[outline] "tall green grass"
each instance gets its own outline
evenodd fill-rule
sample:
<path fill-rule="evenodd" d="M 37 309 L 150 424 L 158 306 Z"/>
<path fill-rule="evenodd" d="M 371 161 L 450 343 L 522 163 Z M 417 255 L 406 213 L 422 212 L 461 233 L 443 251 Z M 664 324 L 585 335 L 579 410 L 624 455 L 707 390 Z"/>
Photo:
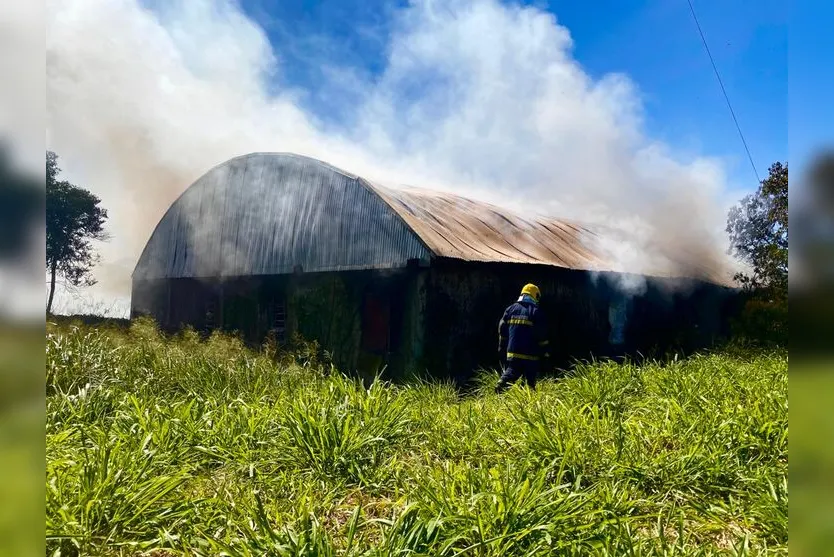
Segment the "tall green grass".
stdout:
<path fill-rule="evenodd" d="M 736 349 L 663 363 L 621 364 L 608 362 L 578 365 L 565 379 L 543 381 L 534 393 L 519 385 L 499 397 L 490 391 L 498 375 L 483 376 L 481 393 L 461 398 L 449 384 L 426 382 L 395 386 L 378 380 L 369 385 L 317 364 L 276 353 L 272 346 L 255 353 L 233 338 L 217 335 L 203 342 L 192 332 L 165 339 L 149 322 L 139 321 L 126 330 L 69 326 L 51 327 L 47 339 L 47 544 L 50 555 L 340 555 L 344 556 L 653 555 L 746 555 L 787 554 L 787 353 Z"/>

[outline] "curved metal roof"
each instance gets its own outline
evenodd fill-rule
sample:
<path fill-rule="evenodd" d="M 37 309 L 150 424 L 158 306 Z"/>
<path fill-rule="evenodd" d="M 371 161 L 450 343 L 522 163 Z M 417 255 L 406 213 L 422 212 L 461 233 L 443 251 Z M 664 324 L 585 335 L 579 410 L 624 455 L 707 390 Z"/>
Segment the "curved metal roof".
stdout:
<path fill-rule="evenodd" d="M 427 260 L 438 257 L 470 261 L 539 264 L 580 270 L 621 272 L 657 276 L 685 276 L 726 284 L 722 273 L 704 266 L 664 264 L 652 268 L 624 269 L 613 254 L 602 249 L 601 229 L 559 219 L 525 218 L 503 208 L 446 193 L 403 187 L 393 188 L 374 183 L 311 158 L 287 153 L 255 153 L 228 160 L 201 177 L 174 203 L 155 229 L 134 271 L 134 278 L 163 278 L 284 274 L 299 269 L 305 272 L 405 267 L 410 259 Z M 668 271 L 687 267 L 687 274 Z"/>
<path fill-rule="evenodd" d="M 411 259 L 429 260 L 431 252 L 407 226 L 392 208 L 356 177 L 314 159 L 288 154 L 255 153 L 232 159 L 214 168 L 200 178 L 175 201 L 156 227 L 141 255 L 133 274 L 134 279 L 220 277 L 285 274 L 298 270 L 310 272 L 402 267 Z"/>

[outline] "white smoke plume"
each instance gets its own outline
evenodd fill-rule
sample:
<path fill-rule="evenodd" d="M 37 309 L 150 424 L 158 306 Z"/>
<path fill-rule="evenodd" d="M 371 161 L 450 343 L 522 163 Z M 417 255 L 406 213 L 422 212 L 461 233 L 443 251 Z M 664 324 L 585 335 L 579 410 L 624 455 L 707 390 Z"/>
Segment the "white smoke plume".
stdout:
<path fill-rule="evenodd" d="M 255 151 L 288 151 L 312 156 L 375 180 L 445 189 L 523 211 L 628 227 L 637 238 L 631 246 L 615 242 L 610 251 L 627 267 L 651 257 L 656 243 L 683 255 L 684 263 L 726 266 L 722 191 L 726 181 L 719 161 L 704 158 L 686 159 L 645 135 L 639 90 L 624 74 L 592 79 L 573 58 L 571 33 L 546 11 L 488 0 L 417 1 L 395 13 L 382 74 L 371 81 L 353 67 L 331 68 L 321 90 L 348 100 L 351 125 L 324 125 L 299 102 L 309 92 L 285 85 L 280 53 L 273 50 L 263 29 L 230 0 L 177 0 L 149 8 L 134 0 L 48 0 L 47 5 L 47 146 L 59 154 L 65 177 L 98 193 L 110 214 L 111 242 L 103 246 L 98 291 L 112 298 L 129 296 L 129 276 L 145 242 L 168 206 L 201 174 L 231 157 Z"/>

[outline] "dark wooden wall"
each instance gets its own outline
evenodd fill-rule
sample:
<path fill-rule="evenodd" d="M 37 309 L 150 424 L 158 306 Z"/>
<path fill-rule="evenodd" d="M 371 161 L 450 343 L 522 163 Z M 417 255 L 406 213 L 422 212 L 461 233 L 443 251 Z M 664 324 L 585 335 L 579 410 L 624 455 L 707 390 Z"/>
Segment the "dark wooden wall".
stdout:
<path fill-rule="evenodd" d="M 619 356 L 629 354 L 659 355 L 670 350 L 689 351 L 708 346 L 726 335 L 729 315 L 727 304 L 733 293 L 727 289 L 690 281 L 648 279 L 638 293 L 625 293 L 615 286 L 614 276 L 541 266 L 471 263 L 456 261 L 437 261 L 432 268 L 426 285 L 426 347 L 423 365 L 430 369 L 441 370 L 459 381 L 467 381 L 479 367 L 493 368 L 497 366 L 497 324 L 505 308 L 517 299 L 524 284 L 534 282 L 543 292 L 542 309 L 548 317 L 553 364 L 563 369 L 576 359 Z M 610 344 L 611 325 L 608 311 L 618 302 L 626 308 L 624 344 Z"/>
<path fill-rule="evenodd" d="M 154 317 L 163 329 L 172 332 L 188 326 L 207 333 L 216 328 L 235 333 L 254 344 L 261 342 L 281 320 L 284 340 L 289 341 L 295 332 L 308 340 L 316 340 L 340 369 L 371 375 L 385 367 L 387 376 L 400 375 L 420 359 L 424 331 L 422 305 L 424 300 L 418 287 L 426 270 L 407 268 L 397 270 L 351 271 L 332 273 L 308 273 L 276 276 L 232 278 L 221 281 L 213 280 L 177 279 L 166 281 L 136 281 L 133 286 L 132 317 L 147 315 Z"/>
<path fill-rule="evenodd" d="M 479 367 L 497 367 L 497 324 L 505 308 L 517 299 L 524 283 L 535 282 L 543 292 L 542 308 L 549 319 L 552 362 L 564 369 L 575 359 L 633 354 L 660 355 L 670 350 L 686 352 L 710 345 L 727 335 L 732 291 L 703 283 L 648 279 L 639 292 L 625 294 L 615 286 L 614 276 L 540 266 L 472 263 L 439 259 L 430 267 L 380 271 L 357 271 L 240 278 L 220 282 L 183 279 L 134 283 L 133 314 L 151 314 L 165 329 L 174 330 L 187 325 L 206 331 L 216 328 L 239 332 L 245 339 L 260 343 L 276 322 L 276 312 L 282 312 L 286 340 L 295 332 L 327 349 L 338 368 L 369 375 L 386 366 L 388 378 L 411 372 L 447 377 L 466 382 Z M 619 304 L 627 311 L 622 345 L 612 345 L 609 312 Z"/>

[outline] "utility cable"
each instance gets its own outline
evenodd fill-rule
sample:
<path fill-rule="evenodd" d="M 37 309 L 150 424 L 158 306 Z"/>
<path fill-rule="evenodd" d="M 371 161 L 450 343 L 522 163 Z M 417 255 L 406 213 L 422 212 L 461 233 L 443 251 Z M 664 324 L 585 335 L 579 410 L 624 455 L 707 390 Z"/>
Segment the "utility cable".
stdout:
<path fill-rule="evenodd" d="M 714 60 L 697 17 L 691 0 L 687 0 L 692 16 L 697 28 L 719 84 L 737 130 L 742 142 L 752 169 L 756 178 L 758 183 L 762 183 L 753 160 L 750 150 L 743 134 L 737 118 Z"/>

